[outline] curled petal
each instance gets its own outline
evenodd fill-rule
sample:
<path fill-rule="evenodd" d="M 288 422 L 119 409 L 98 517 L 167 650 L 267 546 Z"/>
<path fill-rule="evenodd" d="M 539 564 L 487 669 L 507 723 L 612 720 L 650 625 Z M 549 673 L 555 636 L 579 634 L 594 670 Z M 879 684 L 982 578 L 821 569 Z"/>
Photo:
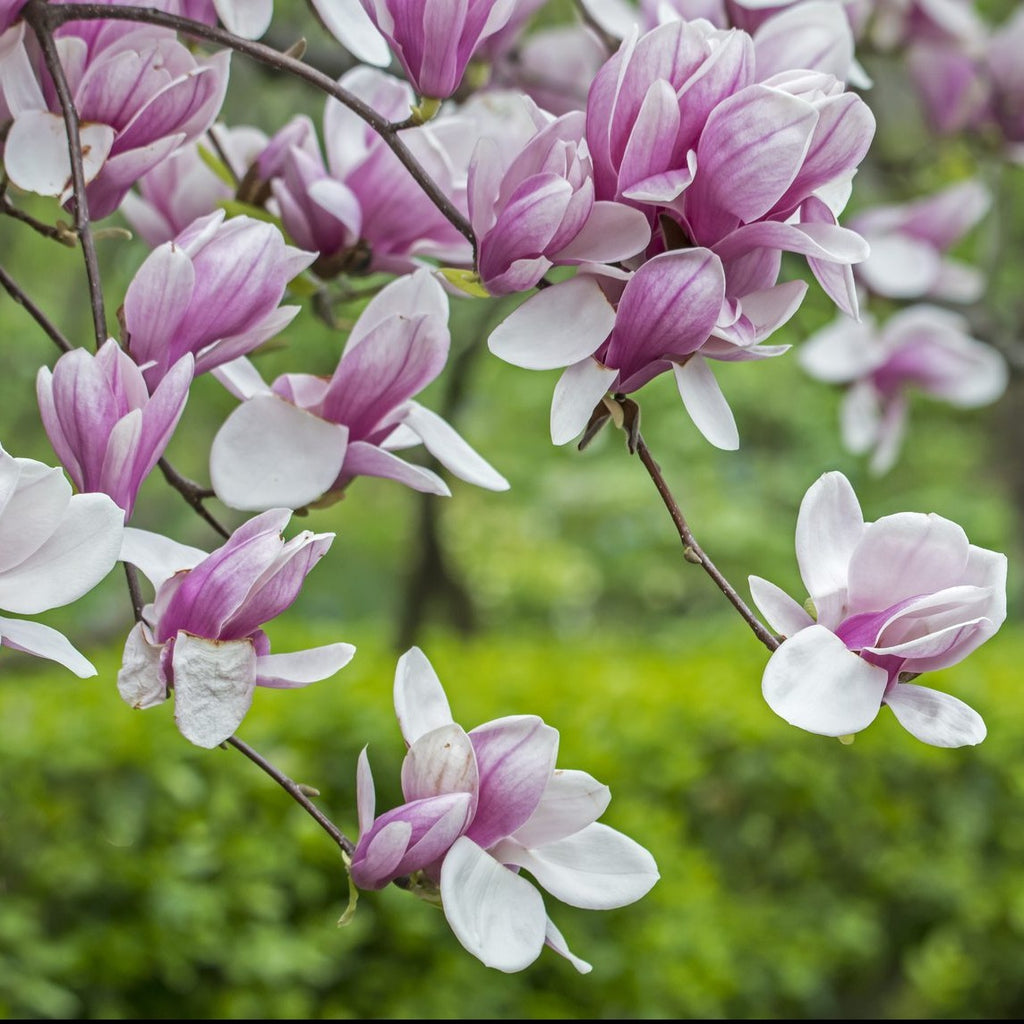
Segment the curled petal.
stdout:
<path fill-rule="evenodd" d="M 329 677 L 347 665 L 356 652 L 354 645 L 346 643 L 337 643 L 292 653 L 274 654 L 259 656 L 256 663 L 257 685 L 272 688 L 298 688 Z"/>
<path fill-rule="evenodd" d="M 403 422 L 417 434 L 429 452 L 451 472 L 468 482 L 496 492 L 509 489 L 509 482 L 484 459 L 441 417 L 415 402 L 409 401 Z"/>
<path fill-rule="evenodd" d="M 53 661 L 64 666 L 82 679 L 97 675 L 95 667 L 57 630 L 37 622 L 0 617 L 0 642 L 4 646 Z"/>
<path fill-rule="evenodd" d="M 893 711 L 901 725 L 919 740 L 935 746 L 951 748 L 978 744 L 985 738 L 987 731 L 983 720 L 979 714 L 959 699 L 944 693 L 910 683 L 899 683 L 886 697 L 885 702 Z"/>

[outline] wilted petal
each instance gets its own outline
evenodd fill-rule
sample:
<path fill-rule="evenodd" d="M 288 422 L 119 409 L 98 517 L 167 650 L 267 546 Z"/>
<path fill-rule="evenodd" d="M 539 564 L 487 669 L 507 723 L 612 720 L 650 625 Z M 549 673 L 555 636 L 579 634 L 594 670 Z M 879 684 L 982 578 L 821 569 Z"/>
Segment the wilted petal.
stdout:
<path fill-rule="evenodd" d="M 195 636 L 180 630 L 175 639 L 172 660 L 174 679 L 175 719 L 180 731 L 190 742 L 205 748 L 215 747 L 230 737 L 243 720 L 251 705 L 255 686 L 257 657 L 251 640 L 218 641 Z"/>
<path fill-rule="evenodd" d="M 899 683 L 885 698 L 901 725 L 921 741 L 939 747 L 958 747 L 977 744 L 986 738 L 987 731 L 984 722 L 979 714 L 959 699 L 944 693 L 910 683 Z"/>
<path fill-rule="evenodd" d="M 871 723 L 878 713 L 888 680 L 886 670 L 870 664 L 849 650 L 837 636 L 822 625 L 814 624 L 800 631 L 785 641 L 772 655 L 765 669 L 762 682 L 762 692 L 772 710 L 793 725 L 811 732 L 828 736 L 842 736 L 857 733 Z"/>
<path fill-rule="evenodd" d="M 153 707 L 167 699 L 167 684 L 162 672 L 160 663 L 163 647 L 150 642 L 149 628 L 142 622 L 138 622 L 131 631 L 126 641 L 121 668 L 118 673 L 117 684 L 120 696 L 131 707 L 141 709 Z"/>
<path fill-rule="evenodd" d="M 44 111 L 33 111 L 22 114 L 15 119 L 7 136 L 4 149 L 4 165 L 11 182 L 21 189 L 46 196 L 62 196 L 71 186 L 71 166 L 65 124 L 61 116 Z M 84 124 L 79 133 L 86 184 L 99 174 L 109 153 L 115 137 L 114 129 L 107 124 Z"/>
<path fill-rule="evenodd" d="M 441 871 L 441 891 L 444 913 L 459 942 L 486 965 L 508 973 L 524 969 L 538 957 L 545 941 L 547 919 L 541 894 L 527 880 L 502 866 L 470 839 L 464 836 L 455 841 L 444 860 Z"/>

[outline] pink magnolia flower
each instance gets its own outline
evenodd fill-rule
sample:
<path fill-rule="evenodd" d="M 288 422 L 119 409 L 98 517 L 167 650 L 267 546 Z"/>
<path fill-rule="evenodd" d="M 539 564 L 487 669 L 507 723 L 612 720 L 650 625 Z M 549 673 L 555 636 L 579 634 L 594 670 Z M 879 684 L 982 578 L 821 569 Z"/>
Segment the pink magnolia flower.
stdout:
<path fill-rule="evenodd" d="M 929 297 L 947 301 L 972 302 L 980 298 L 985 286 L 985 278 L 977 268 L 947 256 L 947 252 L 987 215 L 991 202 L 989 190 L 982 182 L 973 179 L 957 183 L 927 197 L 906 203 L 881 206 L 868 209 L 851 220 L 851 227 L 866 239 L 872 249 L 870 255 L 855 271 L 859 280 L 873 292 L 890 298 L 909 299 Z"/>
<path fill-rule="evenodd" d="M 414 647 L 399 659 L 395 681 L 395 707 L 408 750 L 402 769 L 402 792 L 408 802 L 375 818 L 374 783 L 365 750 L 360 755 L 356 782 L 360 835 L 350 866 L 352 880 L 361 888 L 380 889 L 396 878 L 410 875 L 418 894 L 440 900 L 447 920 L 463 946 L 486 965 L 507 972 L 522 970 L 536 959 L 546 943 L 585 973 L 591 966 L 573 955 L 548 917 L 539 891 L 520 872 L 525 870 L 549 893 L 569 905 L 590 909 L 611 909 L 637 901 L 658 881 L 658 871 L 651 855 L 628 837 L 596 821 L 610 802 L 609 790 L 583 771 L 555 770 L 559 733 L 535 716 L 512 716 L 489 722 L 467 732 L 454 723 L 445 693 L 428 659 Z"/>
<path fill-rule="evenodd" d="M 765 667 L 762 689 L 769 706 L 792 725 L 826 736 L 849 736 L 869 726 L 885 703 L 903 727 L 922 742 L 950 748 L 979 743 L 987 734 L 981 717 L 956 697 L 904 680 L 908 676 L 955 665 L 996 632 L 1006 616 L 1006 556 L 970 544 L 961 527 L 935 514 L 899 513 L 866 524 L 852 487 L 841 473 L 824 474 L 805 494 L 797 520 L 796 547 L 800 573 L 816 612 L 816 618 L 775 585 L 751 575 L 751 594 L 771 626 L 785 638 Z"/>
<path fill-rule="evenodd" d="M 516 0 L 361 0 L 364 9 L 376 27 L 388 42 L 417 93 L 424 98 L 443 99 L 452 95 L 458 87 L 469 62 L 480 43 L 505 25 L 514 11 Z"/>
<path fill-rule="evenodd" d="M 112 21 L 64 24 L 55 34 L 73 98 L 83 126 L 80 133 L 90 214 L 97 219 L 115 211 L 132 184 L 185 142 L 195 139 L 210 126 L 220 109 L 228 82 L 228 50 L 198 61 L 171 30 Z M 70 193 L 70 164 L 64 123 L 54 88 L 34 47 L 25 46 L 23 26 L 17 26 L 18 39 L 4 55 L 0 79 L 13 119 L 3 155 L 10 180 L 23 189 L 68 200 Z"/>
<path fill-rule="evenodd" d="M 288 282 L 311 263 L 316 256 L 287 245 L 276 226 L 243 215 L 226 221 L 221 209 L 194 222 L 173 240 L 158 247 L 147 257 L 127 289 L 122 311 L 128 351 L 143 371 L 147 383 L 152 389 L 185 353 L 193 353 L 197 375 L 251 351 L 288 325 L 300 307 L 279 305 Z"/>
<path fill-rule="evenodd" d="M 104 494 L 74 494 L 62 472 L 34 460 L 13 457 L 0 447 L 0 609 L 19 615 L 31 615 L 71 603 L 93 589 L 114 566 L 122 540 L 124 513 Z M 0 645 L 57 662 L 82 678 L 97 674 L 94 667 L 61 633 L 40 623 L 0 616 Z"/>
<path fill-rule="evenodd" d="M 213 146 L 202 138 L 181 147 L 137 181 L 138 194 L 130 191 L 125 197 L 120 210 L 135 231 L 152 247 L 171 241 L 199 218 L 213 213 L 223 201 L 233 198 L 236 190 L 204 161 L 203 152 L 214 153 Z M 240 180 L 267 142 L 266 135 L 258 129 L 243 126 L 230 129 L 218 124 L 211 127 L 208 134 L 215 139 L 219 152 L 225 155 L 234 173 Z"/>
<path fill-rule="evenodd" d="M 27 0 L 0 0 L 0 33 L 4 32 L 19 16 Z"/>
<path fill-rule="evenodd" d="M 881 475 L 896 462 L 904 431 L 908 412 L 908 391 L 915 388 L 960 408 L 978 407 L 995 401 L 1004 391 L 1009 377 L 1005 360 L 996 349 L 968 335 L 966 320 L 945 309 L 918 304 L 895 314 L 880 330 L 869 316 L 859 323 L 844 318 L 816 333 L 800 348 L 799 359 L 805 370 L 819 380 L 849 385 L 841 409 L 842 435 L 847 448 L 858 454 L 872 451 L 871 470 Z"/>
<path fill-rule="evenodd" d="M 440 417 L 413 400 L 413 396 L 438 376 L 445 364 L 450 343 L 447 295 L 426 268 L 387 285 L 366 307 L 353 328 L 338 366 L 330 379 L 304 374 L 285 374 L 268 387 L 250 363 L 241 362 L 225 368 L 217 375 L 243 402 L 224 423 L 211 446 L 210 469 L 215 493 L 231 507 L 253 510 L 281 504 L 296 509 L 327 496 L 334 497 L 357 475 L 385 477 L 429 493 L 449 495 L 448 486 L 434 472 L 399 459 L 392 451 L 421 443 L 448 469 L 465 480 L 493 490 L 506 490 L 509 484 Z"/>
<path fill-rule="evenodd" d="M 177 362 L 150 395 L 140 369 L 112 338 L 94 355 L 81 348 L 65 354 L 57 362 L 52 372 L 44 366 L 37 375 L 37 394 L 44 428 L 63 465 L 80 491 L 107 493 L 130 519 L 140 486 L 162 456 L 184 409 L 192 379 L 194 360 L 188 352 Z"/>
<path fill-rule="evenodd" d="M 293 604 L 308 573 L 326 552 L 335 536 L 304 531 L 286 542 L 281 534 L 291 515 L 288 509 L 274 509 L 254 518 L 235 531 L 224 545 L 209 555 L 145 531 L 126 529 L 120 558 L 137 566 L 155 588 L 155 597 L 129 635 L 118 680 L 118 692 L 131 707 L 148 708 L 163 702 L 174 689 L 176 723 L 184 736 L 198 746 L 213 748 L 232 735 L 251 706 L 255 687 L 296 688 L 329 677 L 346 665 L 356 650 L 351 644 L 337 643 L 289 654 L 272 654 L 262 625 Z"/>
<path fill-rule="evenodd" d="M 478 240 L 478 272 L 485 288 L 494 296 L 532 288 L 553 265 L 591 262 L 617 262 L 639 254 L 650 241 L 650 229 L 643 213 L 618 202 L 595 202 L 591 158 L 584 138 L 585 116 L 580 110 L 551 121 L 534 109 L 535 133 L 508 163 L 501 148 L 492 138 L 480 139 L 470 167 L 468 195 L 470 218 Z"/>
<path fill-rule="evenodd" d="M 992 86 L 991 113 L 1009 142 L 1018 144 L 1024 142 L 1024 68 L 1019 58 L 1024 41 L 1024 9 L 1018 8 L 997 31 L 993 33 L 987 43 L 984 59 L 988 77 Z"/>

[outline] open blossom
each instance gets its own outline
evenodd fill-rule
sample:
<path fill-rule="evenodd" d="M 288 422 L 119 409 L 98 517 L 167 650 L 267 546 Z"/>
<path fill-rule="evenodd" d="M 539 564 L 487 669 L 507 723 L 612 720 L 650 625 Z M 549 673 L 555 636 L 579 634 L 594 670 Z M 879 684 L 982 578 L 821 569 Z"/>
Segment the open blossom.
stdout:
<path fill-rule="evenodd" d="M 659 877 L 650 853 L 623 834 L 597 822 L 610 800 L 609 790 L 585 772 L 555 769 L 559 733 L 535 716 L 512 716 L 489 722 L 467 732 L 454 722 L 444 690 L 426 656 L 415 647 L 400 658 L 395 677 L 395 707 L 408 750 L 401 773 L 404 804 L 375 818 L 374 785 L 365 749 L 358 760 L 357 795 L 360 835 L 350 866 L 352 879 L 360 888 L 379 889 L 399 877 L 412 875 L 417 892 L 431 899 L 439 895 L 445 916 L 462 945 L 486 965 L 511 973 L 532 964 L 546 943 L 585 973 L 591 966 L 573 955 L 548 916 L 540 892 L 519 872 L 528 871 L 542 888 L 565 903 L 590 910 L 621 907 L 642 898 Z"/>
<path fill-rule="evenodd" d="M 221 107 L 228 81 L 228 51 L 197 60 L 171 30 L 123 21 L 71 22 L 55 30 L 57 46 L 62 55 L 73 100 L 82 123 L 80 135 L 90 214 L 97 219 L 116 210 L 133 183 L 184 143 L 196 138 L 210 126 Z M 13 118 L 3 156 L 9 178 L 22 189 L 67 200 L 70 195 L 70 163 L 65 127 L 56 93 L 35 47 L 26 45 L 24 25 L 18 25 L 16 42 L 4 49 L 0 82 Z"/>
<path fill-rule="evenodd" d="M 800 348 L 799 360 L 809 374 L 825 382 L 850 385 L 841 407 L 842 435 L 847 448 L 858 454 L 872 451 L 871 470 L 883 474 L 895 463 L 901 445 L 908 412 L 908 391 L 916 389 L 960 408 L 972 408 L 993 402 L 1004 392 L 1009 374 L 1005 360 L 997 350 L 969 335 L 966 320 L 954 313 L 935 306 L 915 305 L 895 314 L 879 329 L 869 316 L 858 324 L 844 317 L 810 337 Z"/>
<path fill-rule="evenodd" d="M 751 594 L 771 626 L 785 638 L 765 667 L 762 689 L 769 706 L 790 724 L 826 736 L 850 736 L 870 725 L 884 703 L 889 706 L 902 726 L 919 739 L 934 746 L 954 747 L 979 743 L 987 734 L 981 717 L 958 698 L 902 679 L 912 675 L 955 665 L 995 633 L 1006 617 L 1006 556 L 971 544 L 960 526 L 935 514 L 897 513 L 866 524 L 852 487 L 840 472 L 823 474 L 804 496 L 797 521 L 796 549 L 800 572 L 817 617 L 776 586 L 756 576 L 750 577 Z"/>
<path fill-rule="evenodd" d="M 52 372 L 43 366 L 37 376 L 37 395 L 44 428 L 60 460 L 80 491 L 107 493 L 124 512 L 126 521 L 130 518 L 139 489 L 164 452 L 185 407 L 195 363 L 188 352 L 172 368 L 150 395 L 140 369 L 112 338 L 108 340 L 95 356 L 83 349 L 76 349 L 60 357 Z"/>
<path fill-rule="evenodd" d="M 448 486 L 433 471 L 401 460 L 392 451 L 421 443 L 450 471 L 472 483 L 493 490 L 506 490 L 509 484 L 440 417 L 412 399 L 439 375 L 446 362 L 450 342 L 447 295 L 426 268 L 387 285 L 366 307 L 353 328 L 337 368 L 330 379 L 304 374 L 286 374 L 268 387 L 251 364 L 242 361 L 220 371 L 219 378 L 244 402 L 231 414 L 213 441 L 210 462 L 211 479 L 218 497 L 232 507 L 253 510 L 281 504 L 295 509 L 342 490 L 355 475 L 391 478 L 423 492 L 449 495 Z"/>
<path fill-rule="evenodd" d="M 287 245 L 275 225 L 244 216 L 224 220 L 224 212 L 219 210 L 194 222 L 173 240 L 158 247 L 147 257 L 127 289 L 123 309 L 128 351 L 142 369 L 147 383 L 152 389 L 185 353 L 193 353 L 197 375 L 249 352 L 283 329 L 299 311 L 297 306 L 278 306 L 288 282 L 311 263 L 316 255 Z"/>
<path fill-rule="evenodd" d="M 95 587 L 115 565 L 123 534 L 123 512 L 104 494 L 74 494 L 61 470 L 33 460 L 13 457 L 0 447 L 0 610 L 21 615 L 31 615 L 71 603 Z M 58 662 L 80 677 L 94 676 L 97 672 L 60 632 L 39 623 L 0 616 L 0 645 Z"/>
<path fill-rule="evenodd" d="M 255 687 L 296 688 L 329 677 L 349 662 L 355 649 L 351 644 L 337 643 L 288 654 L 272 654 L 262 625 L 288 608 L 295 600 L 308 573 L 328 549 L 335 535 L 304 531 L 287 542 L 281 534 L 292 512 L 275 508 L 249 521 L 233 533 L 226 543 L 211 554 L 142 530 L 126 529 L 120 558 L 138 567 L 155 588 L 155 596 L 128 637 L 118 681 L 119 694 L 133 708 L 148 708 L 163 702 L 173 689 L 176 723 L 184 736 L 198 746 L 213 748 L 232 735 L 251 706 Z"/>
<path fill-rule="evenodd" d="M 858 265 L 855 274 L 862 284 L 877 294 L 898 299 L 932 298 L 945 301 L 972 302 L 981 297 L 985 286 L 985 277 L 977 268 L 948 256 L 947 252 L 983 219 L 991 205 L 991 194 L 982 182 L 972 179 L 952 185 L 932 195 L 906 203 L 880 206 L 866 210 L 851 220 L 851 227 L 866 239 L 872 249 L 868 259 Z"/>
<path fill-rule="evenodd" d="M 517 0 L 426 0 L 420 3 L 410 3 L 406 0 L 361 0 L 363 8 L 379 31 L 387 40 L 418 94 L 423 98 L 443 99 L 452 95 L 458 87 L 468 64 L 479 44 L 504 26 L 513 13 Z"/>

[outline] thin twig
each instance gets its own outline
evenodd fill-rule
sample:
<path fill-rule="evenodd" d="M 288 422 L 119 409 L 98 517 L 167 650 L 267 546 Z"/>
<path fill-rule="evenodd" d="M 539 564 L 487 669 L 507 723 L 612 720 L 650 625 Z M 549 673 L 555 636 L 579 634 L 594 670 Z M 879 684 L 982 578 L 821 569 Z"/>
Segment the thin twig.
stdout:
<path fill-rule="evenodd" d="M 15 302 L 24 307 L 40 327 L 63 352 L 70 352 L 74 347 L 59 330 L 21 289 L 5 270 L 0 265 L 0 283 Z"/>
<path fill-rule="evenodd" d="M 39 234 L 69 247 L 77 247 L 78 237 L 74 230 L 65 225 L 51 225 L 41 221 L 15 206 L 7 196 L 5 188 L 0 191 L 0 214 L 6 215 L 27 225 Z"/>
<path fill-rule="evenodd" d="M 161 458 L 158 464 L 165 478 L 185 499 L 188 504 L 224 539 L 228 539 L 231 535 L 205 507 L 204 500 L 214 496 L 214 491 L 202 487 L 178 472 L 166 458 Z"/>
<path fill-rule="evenodd" d="M 158 25 L 208 40 L 246 55 L 276 70 L 286 72 L 306 81 L 352 110 L 379 135 L 442 214 L 470 243 L 476 254 L 476 237 L 469 222 L 427 173 L 399 136 L 395 127 L 371 107 L 325 74 L 293 57 L 260 43 L 242 39 L 229 31 L 154 9 L 118 5 L 62 3 L 43 7 L 48 24 L 55 26 L 71 21 L 104 19 L 133 21 Z M 30 4 L 37 4 L 41 0 L 30 0 Z"/>
<path fill-rule="evenodd" d="M 686 560 L 701 566 L 747 623 L 758 639 L 771 651 L 776 650 L 781 643 L 755 615 L 699 545 L 684 517 L 643 437 L 637 434 L 636 452 L 654 483 L 675 525 L 683 547 Z"/>
<path fill-rule="evenodd" d="M 68 143 L 74 201 L 75 228 L 81 244 L 88 282 L 97 350 L 104 344 L 108 337 L 100 276 L 94 240 L 90 225 L 80 135 L 79 119 L 53 37 L 52 26 L 62 23 L 61 19 L 51 18 L 51 12 L 56 9 L 41 0 L 30 0 L 23 10 L 24 18 L 34 32 L 58 97 L 63 116 Z"/>
<path fill-rule="evenodd" d="M 252 748 L 236 737 L 232 736 L 225 741 L 238 750 L 273 779 L 299 803 L 345 854 L 351 857 L 356 847 L 312 801 L 301 786 L 283 773 Z"/>
<path fill-rule="evenodd" d="M 132 604 L 134 617 L 136 623 L 142 620 L 143 614 L 144 601 L 139 583 L 138 572 L 135 566 L 128 562 L 123 562 L 130 598 Z"/>

